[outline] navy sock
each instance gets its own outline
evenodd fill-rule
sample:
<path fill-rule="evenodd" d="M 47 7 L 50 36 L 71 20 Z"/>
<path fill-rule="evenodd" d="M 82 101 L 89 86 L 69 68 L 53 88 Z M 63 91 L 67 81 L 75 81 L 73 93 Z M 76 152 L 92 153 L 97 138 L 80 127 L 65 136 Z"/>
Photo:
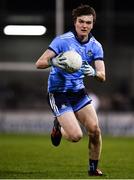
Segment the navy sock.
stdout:
<path fill-rule="evenodd" d="M 96 171 L 98 164 L 98 160 L 95 160 L 89 159 L 89 171 L 92 172 Z"/>

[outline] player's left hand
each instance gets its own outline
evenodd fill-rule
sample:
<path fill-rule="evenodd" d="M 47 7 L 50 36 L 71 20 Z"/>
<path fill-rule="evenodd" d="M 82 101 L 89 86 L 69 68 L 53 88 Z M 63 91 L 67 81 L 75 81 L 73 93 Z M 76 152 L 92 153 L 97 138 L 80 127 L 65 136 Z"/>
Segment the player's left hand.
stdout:
<path fill-rule="evenodd" d="M 89 65 L 87 61 L 83 61 L 85 62 L 83 63 L 81 69 L 85 76 L 95 76 L 96 74 L 95 70 L 94 69 L 91 65 Z"/>

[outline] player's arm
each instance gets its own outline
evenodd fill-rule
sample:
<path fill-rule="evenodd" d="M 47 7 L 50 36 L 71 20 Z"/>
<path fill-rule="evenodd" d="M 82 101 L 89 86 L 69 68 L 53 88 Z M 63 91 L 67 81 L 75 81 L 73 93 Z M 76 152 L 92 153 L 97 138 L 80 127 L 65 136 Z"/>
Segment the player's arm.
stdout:
<path fill-rule="evenodd" d="M 43 69 L 47 68 L 51 66 L 60 67 L 58 68 L 65 69 L 66 67 L 66 59 L 67 61 L 66 57 L 63 56 L 63 53 L 61 53 L 55 57 L 56 54 L 51 50 L 47 49 L 42 56 L 38 59 L 36 63 L 36 67 L 39 69 Z"/>
<path fill-rule="evenodd" d="M 55 57 L 56 54 L 54 53 L 55 52 L 49 49 L 47 49 L 37 61 L 36 63 L 36 67 L 39 69 L 44 69 L 50 67 L 50 58 L 51 60 L 54 56 Z"/>
<path fill-rule="evenodd" d="M 104 82 L 106 78 L 105 77 L 105 68 L 104 61 L 100 60 L 96 60 L 94 66 L 96 67 L 94 68 L 90 65 L 89 65 L 87 61 L 84 61 L 82 65 L 81 70 L 82 70 L 84 75 L 87 76 L 91 76 L 102 82 Z"/>
<path fill-rule="evenodd" d="M 103 82 L 106 80 L 105 69 L 105 65 L 103 60 L 96 60 L 94 66 L 95 64 L 95 78 L 100 81 Z"/>

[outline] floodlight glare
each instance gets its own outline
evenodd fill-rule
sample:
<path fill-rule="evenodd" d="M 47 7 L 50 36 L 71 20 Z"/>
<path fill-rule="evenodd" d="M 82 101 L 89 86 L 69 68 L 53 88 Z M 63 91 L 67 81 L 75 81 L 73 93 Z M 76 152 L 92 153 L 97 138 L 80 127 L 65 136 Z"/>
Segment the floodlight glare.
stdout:
<path fill-rule="evenodd" d="M 46 33 L 46 29 L 47 30 L 45 26 L 39 25 L 8 25 L 4 27 L 4 31 L 3 29 L 5 35 L 15 35 L 30 36 L 40 36 Z"/>

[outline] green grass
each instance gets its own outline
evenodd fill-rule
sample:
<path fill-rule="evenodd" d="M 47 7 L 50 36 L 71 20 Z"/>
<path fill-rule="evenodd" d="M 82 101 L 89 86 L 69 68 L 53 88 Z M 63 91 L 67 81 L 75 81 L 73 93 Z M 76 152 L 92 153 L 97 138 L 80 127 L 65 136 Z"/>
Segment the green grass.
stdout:
<path fill-rule="evenodd" d="M 80 142 L 76 143 L 72 143 L 62 140 L 60 147 L 53 147 L 51 144 L 50 137 L 43 135 L 14 135 L 0 134 L 0 179 L 87 179 L 92 178 L 87 175 L 88 154 L 87 145 L 87 137 L 84 137 Z M 103 137 L 103 146 L 102 157 L 100 163 L 100 167 L 104 173 L 104 177 L 93 177 L 96 179 L 134 179 L 134 138 L 130 137 Z"/>

